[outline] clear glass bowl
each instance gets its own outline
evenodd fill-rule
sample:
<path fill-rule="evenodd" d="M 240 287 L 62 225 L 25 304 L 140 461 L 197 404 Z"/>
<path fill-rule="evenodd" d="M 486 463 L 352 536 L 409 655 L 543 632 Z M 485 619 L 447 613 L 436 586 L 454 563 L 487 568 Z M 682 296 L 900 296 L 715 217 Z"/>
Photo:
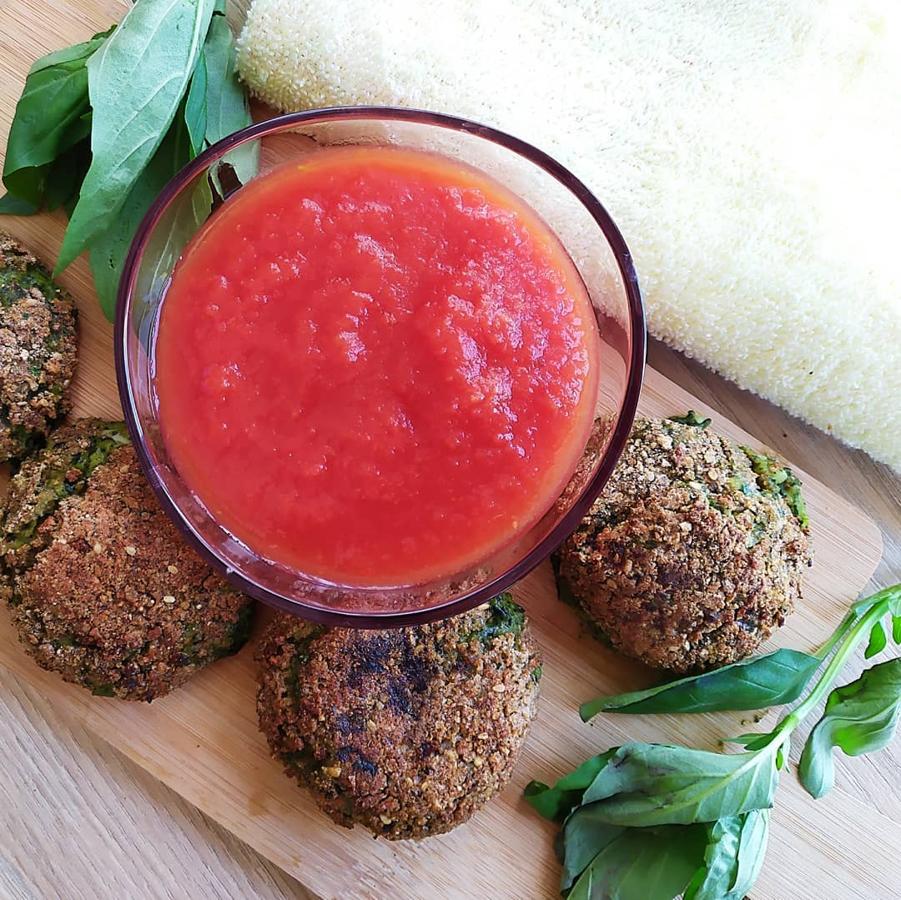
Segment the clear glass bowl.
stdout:
<path fill-rule="evenodd" d="M 605 484 L 621 452 L 632 424 L 642 381 L 646 347 L 646 330 L 642 303 L 630 253 L 610 215 L 579 179 L 548 155 L 521 140 L 491 128 L 451 116 L 416 110 L 373 107 L 351 107 L 308 111 L 273 118 L 233 134 L 192 161 L 163 190 L 139 228 L 127 258 L 119 289 L 115 336 L 118 385 L 125 416 L 141 464 L 164 509 L 202 555 L 244 592 L 281 610 L 324 623 L 353 627 L 387 627 L 415 624 L 463 612 L 505 590 L 539 564 L 573 531 Z M 389 588 L 348 587 L 327 583 L 257 555 L 222 527 L 198 500 L 173 467 L 161 436 L 153 377 L 156 330 L 170 275 L 186 242 L 215 209 L 196 211 L 210 178 L 227 198 L 240 187 L 226 156 L 239 145 L 250 143 L 259 148 L 261 174 L 282 162 L 337 145 L 391 145 L 440 153 L 480 169 L 525 199 L 555 231 L 580 271 L 598 318 L 600 343 L 596 428 L 581 461 L 555 504 L 533 528 L 475 567 L 432 583 Z"/>

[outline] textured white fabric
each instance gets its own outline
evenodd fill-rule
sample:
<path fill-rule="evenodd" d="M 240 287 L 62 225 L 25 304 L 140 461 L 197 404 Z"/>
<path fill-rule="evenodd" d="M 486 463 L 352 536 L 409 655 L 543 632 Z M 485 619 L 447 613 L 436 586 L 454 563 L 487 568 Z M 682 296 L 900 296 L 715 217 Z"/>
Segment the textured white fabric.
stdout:
<path fill-rule="evenodd" d="M 282 110 L 357 103 L 417 106 L 473 117 L 521 136 L 553 154 L 589 184 L 617 221 L 634 253 L 654 334 L 783 407 L 901 470 L 901 4 L 894 0 L 567 0 L 439 0 L 400 2 L 369 0 L 254 0 L 240 40 L 240 72 L 255 94 Z"/>

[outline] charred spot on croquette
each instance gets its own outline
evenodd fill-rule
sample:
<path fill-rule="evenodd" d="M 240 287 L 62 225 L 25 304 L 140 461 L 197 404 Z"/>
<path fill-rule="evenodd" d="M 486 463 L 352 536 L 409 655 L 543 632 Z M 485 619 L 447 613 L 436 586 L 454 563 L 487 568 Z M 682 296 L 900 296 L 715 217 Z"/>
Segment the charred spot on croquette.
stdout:
<path fill-rule="evenodd" d="M 379 631 L 328 629 L 284 615 L 271 622 L 258 651 L 260 674 L 258 709 L 261 729 L 289 774 L 311 790 L 321 808 L 342 826 L 360 824 L 389 839 L 421 838 L 445 832 L 465 821 L 507 783 L 535 712 L 541 670 L 537 651 L 521 608 L 505 595 L 482 607 L 444 621 L 402 629 Z"/>
<path fill-rule="evenodd" d="M 638 420 L 608 485 L 575 532 L 561 547 L 556 562 L 562 592 L 569 593 L 614 648 L 649 665 L 681 673 L 703 670 L 733 662 L 755 651 L 785 619 L 800 598 L 802 573 L 810 561 L 806 514 L 795 474 L 769 457 L 738 446 L 708 428 L 711 421 L 692 414 L 675 419 Z"/>

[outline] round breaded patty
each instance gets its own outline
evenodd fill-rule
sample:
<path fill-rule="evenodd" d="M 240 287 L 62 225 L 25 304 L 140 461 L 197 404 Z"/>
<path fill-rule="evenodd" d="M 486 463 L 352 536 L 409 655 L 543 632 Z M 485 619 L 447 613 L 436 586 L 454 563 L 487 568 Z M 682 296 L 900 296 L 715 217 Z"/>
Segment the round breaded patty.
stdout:
<path fill-rule="evenodd" d="M 770 458 L 738 446 L 708 429 L 709 422 L 690 414 L 682 420 L 637 420 L 622 456 L 606 488 L 572 536 L 562 546 L 556 558 L 561 592 L 568 592 L 614 648 L 649 665 L 679 673 L 699 671 L 733 662 L 755 651 L 785 619 L 801 596 L 802 573 L 810 561 L 806 514 L 796 476 Z"/>
<path fill-rule="evenodd" d="M 274 755 L 284 763 L 287 772 L 312 791 L 320 807 L 339 824 L 350 827 L 356 822 L 389 839 L 421 838 L 445 832 L 465 821 L 508 782 L 535 711 L 542 667 L 522 610 L 505 595 L 478 609 L 441 622 L 403 629 L 379 631 L 327 629 L 284 615 L 272 622 L 257 653 L 260 665 L 259 720 Z"/>
<path fill-rule="evenodd" d="M 46 448 L 24 462 L 12 483 L 3 519 L 0 549 L 6 581 L 4 589 L 20 638 L 37 663 L 98 695 L 150 701 L 183 684 L 199 667 L 239 649 L 248 636 L 253 606 L 247 597 L 231 588 L 184 541 L 157 503 L 143 475 L 122 423 L 82 420 L 54 431 Z"/>
<path fill-rule="evenodd" d="M 29 252 L 4 232 L 0 232 L 0 461 L 19 458 L 41 443 L 56 421 L 63 417 L 69 409 L 68 390 L 76 365 L 76 307 L 70 296 L 54 284 L 48 270 Z"/>

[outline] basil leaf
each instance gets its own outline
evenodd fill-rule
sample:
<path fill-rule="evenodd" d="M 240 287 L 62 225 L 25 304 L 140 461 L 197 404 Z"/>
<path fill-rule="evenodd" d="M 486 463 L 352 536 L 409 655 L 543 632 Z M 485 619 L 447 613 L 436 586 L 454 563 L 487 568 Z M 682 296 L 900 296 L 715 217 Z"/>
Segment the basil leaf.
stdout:
<path fill-rule="evenodd" d="M 832 691 L 827 701 L 823 716 L 812 731 L 802 753 L 799 766 L 799 777 L 806 790 L 815 798 L 823 797 L 834 785 L 834 771 L 833 748 L 838 748 L 850 756 L 860 755 L 883 748 L 891 741 L 901 715 L 901 659 L 895 659 L 866 669 L 857 680 Z"/>
<path fill-rule="evenodd" d="M 159 147 L 178 110 L 196 63 L 213 11 L 213 0 L 158 0 L 154 3 L 140 2 L 133 6 L 115 31 L 87 62 L 89 95 L 93 113 L 92 145 L 93 158 L 65 235 L 54 273 L 58 274 L 103 233 L 129 198 L 130 191 Z"/>
<path fill-rule="evenodd" d="M 160 294 L 164 287 L 161 283 L 168 280 L 185 246 L 210 215 L 213 203 L 213 195 L 207 178 L 199 177 L 190 191 L 186 190 L 168 209 L 151 236 L 147 246 L 149 258 L 153 261 L 153 266 L 146 265 L 141 269 L 137 286 L 138 295 Z"/>
<path fill-rule="evenodd" d="M 769 733 L 749 733 L 740 735 L 735 737 L 724 739 L 721 743 L 733 743 L 738 744 L 752 751 L 763 749 L 770 741 L 773 736 Z"/>
<path fill-rule="evenodd" d="M 573 808 L 581 803 L 583 794 L 620 748 L 612 748 L 604 753 L 590 758 L 571 773 L 559 779 L 553 787 L 537 781 L 530 782 L 523 792 L 528 803 L 543 817 L 555 821 L 563 821 Z"/>
<path fill-rule="evenodd" d="M 112 34 L 116 26 L 112 25 L 107 31 L 94 34 L 89 41 L 77 44 L 51 52 L 35 61 L 29 69 L 29 75 L 34 75 L 46 69 L 66 64 L 79 59 L 85 59 L 102 44 L 104 40 Z"/>
<path fill-rule="evenodd" d="M 40 211 L 40 207 L 28 201 L 7 193 L 0 200 L 0 215 L 6 215 L 27 216 L 36 214 Z"/>
<path fill-rule="evenodd" d="M 626 830 L 617 838 L 601 849 L 575 882 L 567 895 L 568 900 L 670 900 L 682 893 L 703 857 L 705 845 L 705 829 L 699 826 L 667 826 L 655 828 L 638 828 Z"/>
<path fill-rule="evenodd" d="M 721 818 L 771 806 L 778 781 L 776 755 L 781 743 L 776 741 L 759 751 L 727 754 L 655 744 L 630 743 L 622 746 L 601 770 L 583 794 L 582 804 L 595 803 L 599 819 L 613 825 L 636 827 L 716 821 Z"/>
<path fill-rule="evenodd" d="M 18 102 L 9 134 L 3 172 L 3 181 L 11 195 L 37 208 L 43 207 L 47 180 L 51 165 L 67 150 L 86 138 L 90 131 L 90 118 L 85 128 L 84 115 L 89 112 L 87 60 L 102 46 L 110 31 L 84 42 L 46 56 L 36 62 L 27 76 L 23 92 Z"/>
<path fill-rule="evenodd" d="M 892 615 L 892 635 L 893 639 L 896 644 L 901 644 L 901 615 Z"/>
<path fill-rule="evenodd" d="M 82 183 L 91 161 L 90 143 L 87 137 L 67 150 L 49 166 L 46 178 L 43 209 L 54 210 L 62 206 L 69 214 L 77 201 Z M 87 121 L 90 127 L 90 115 L 88 114 Z"/>
<path fill-rule="evenodd" d="M 667 713 L 697 713 L 728 710 L 755 710 L 792 702 L 798 698 L 821 664 L 819 657 L 790 649 L 780 649 L 772 653 L 741 661 L 701 675 L 687 677 L 645 690 L 598 698 L 580 706 L 580 716 L 587 721 L 602 711 L 634 714 Z"/>
<path fill-rule="evenodd" d="M 742 900 L 751 889 L 759 876 L 765 856 L 768 839 L 769 819 L 769 809 L 751 811 L 741 816 L 724 818 L 709 826 L 708 833 L 709 837 L 703 865 L 684 893 L 683 900 Z"/>
<path fill-rule="evenodd" d="M 901 616 L 901 585 L 893 585 L 870 596 L 857 601 L 851 608 L 851 615 L 855 617 L 861 617 L 874 607 L 885 603 L 886 611 L 894 615 Z"/>
<path fill-rule="evenodd" d="M 876 621 L 871 630 L 868 644 L 864 655 L 866 660 L 881 653 L 887 647 L 887 636 L 884 628 L 881 622 Z"/>
<path fill-rule="evenodd" d="M 204 67 L 207 75 L 206 100 L 206 121 L 205 134 L 206 144 L 211 145 L 252 123 L 247 94 L 238 78 L 236 68 L 236 52 L 232 33 L 225 16 L 217 14 L 213 16 L 203 50 Z M 246 184 L 256 175 L 258 168 L 259 142 L 255 141 L 236 148 L 225 155 L 222 161 L 231 165 L 241 183 Z M 215 171 L 212 176 L 220 195 L 225 196 Z"/>
<path fill-rule="evenodd" d="M 764 863 L 768 844 L 770 811 L 767 809 L 751 810 L 745 817 L 740 840 L 738 866 L 731 889 L 736 900 L 740 900 L 751 891 L 759 876 Z"/>
<path fill-rule="evenodd" d="M 191 158 L 191 144 L 183 117 L 179 115 L 173 123 L 159 148 L 132 188 L 113 226 L 95 240 L 90 250 L 90 264 L 101 306 L 108 319 L 113 320 L 118 288 L 125 259 L 139 224 L 162 189 L 178 170 Z M 157 232 L 168 240 L 178 235 L 182 238 L 176 253 L 176 257 L 190 236 L 208 215 L 212 204 L 212 196 L 205 179 L 201 179 L 195 189 L 196 204 L 189 197 L 171 213 L 181 215 L 181 227 L 176 227 L 172 221 L 160 224 Z M 156 248 L 150 256 L 162 258 L 160 249 Z M 188 228 L 183 227 L 187 210 Z"/>
<path fill-rule="evenodd" d="M 184 117 L 191 143 L 192 156 L 198 155 L 205 147 L 205 137 L 207 125 L 207 70 L 203 54 L 201 54 L 193 74 L 185 105 Z"/>
<path fill-rule="evenodd" d="M 576 808 L 567 819 L 561 833 L 563 851 L 562 856 L 561 892 L 567 892 L 599 852 L 625 832 L 624 828 L 610 825 L 597 819 L 593 812 L 593 807 L 590 805 Z"/>
<path fill-rule="evenodd" d="M 734 816 L 721 819 L 708 825 L 708 841 L 703 864 L 692 879 L 685 891 L 682 900 L 710 900 L 710 897 L 722 900 L 729 891 L 737 865 L 739 844 L 744 816 Z"/>

